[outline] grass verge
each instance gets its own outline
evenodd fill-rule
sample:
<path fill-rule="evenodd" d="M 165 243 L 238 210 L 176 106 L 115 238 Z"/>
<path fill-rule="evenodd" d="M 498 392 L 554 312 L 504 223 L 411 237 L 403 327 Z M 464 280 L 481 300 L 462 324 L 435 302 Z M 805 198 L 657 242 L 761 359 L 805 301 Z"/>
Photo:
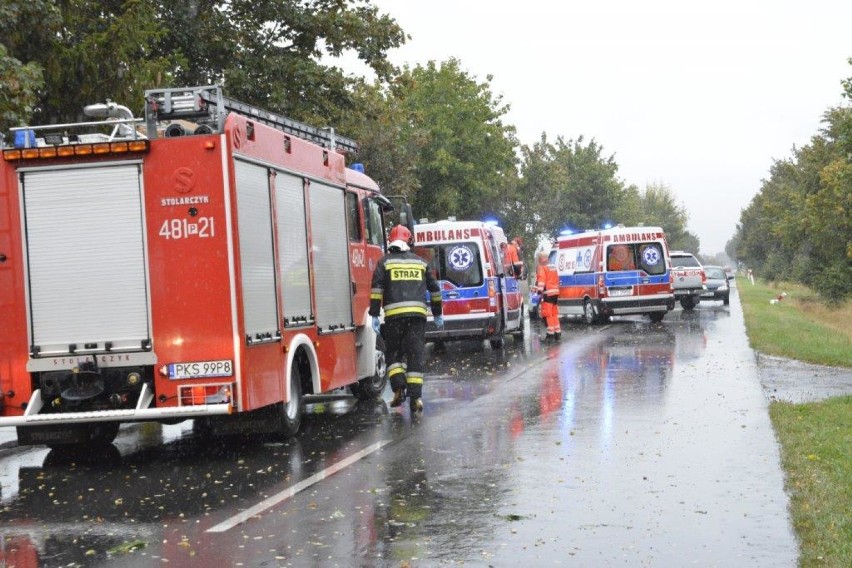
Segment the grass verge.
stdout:
<path fill-rule="evenodd" d="M 852 427 L 852 395 L 815 403 L 799 404 L 775 402 L 770 405 L 770 416 L 780 443 L 787 490 L 791 498 L 790 513 L 800 545 L 799 567 L 852 567 Z M 830 309 L 821 304 L 813 293 L 801 286 L 785 284 L 769 285 L 758 281 L 754 286 L 741 277 L 737 284 L 750 343 L 758 351 L 823 365 L 852 367 L 852 302 Z M 783 293 L 787 296 L 774 304 L 769 302 Z"/>
<path fill-rule="evenodd" d="M 738 278 L 737 287 L 743 309 L 751 347 L 763 353 L 782 356 L 812 363 L 852 368 L 852 300 L 831 309 L 820 302 L 817 296 L 807 288 L 792 284 L 766 284 L 758 280 L 753 287 L 745 278 Z M 788 294 L 775 304 L 769 303 L 783 293 Z"/>
<path fill-rule="evenodd" d="M 846 568 L 852 565 L 852 515 L 852 434 L 850 430 L 852 415 L 852 395 L 816 403 L 798 404 L 775 402 L 770 405 L 770 415 L 782 447 L 782 465 L 786 474 L 786 487 L 791 499 L 790 511 L 793 525 L 800 543 L 799 567 L 829 567 Z"/>

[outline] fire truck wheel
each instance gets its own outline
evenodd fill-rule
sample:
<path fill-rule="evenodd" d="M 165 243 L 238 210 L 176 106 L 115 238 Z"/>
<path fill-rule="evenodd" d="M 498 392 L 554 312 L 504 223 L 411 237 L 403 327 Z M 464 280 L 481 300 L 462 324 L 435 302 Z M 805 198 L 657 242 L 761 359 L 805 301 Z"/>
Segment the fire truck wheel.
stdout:
<path fill-rule="evenodd" d="M 279 417 L 279 434 L 285 438 L 291 438 L 295 436 L 299 429 L 304 408 L 301 383 L 301 374 L 298 361 L 294 361 L 290 374 L 290 400 L 286 403 L 279 403 L 278 407 Z"/>
<path fill-rule="evenodd" d="M 591 300 L 587 299 L 584 301 L 583 312 L 583 319 L 586 324 L 591 325 L 595 324 L 599 321 L 596 313 L 595 313 L 593 304 L 592 304 Z"/>
<path fill-rule="evenodd" d="M 360 400 L 372 400 L 377 398 L 382 395 L 388 380 L 387 372 L 386 351 L 384 340 L 378 335 L 376 338 L 374 374 L 351 385 L 350 388 L 352 394 Z"/>

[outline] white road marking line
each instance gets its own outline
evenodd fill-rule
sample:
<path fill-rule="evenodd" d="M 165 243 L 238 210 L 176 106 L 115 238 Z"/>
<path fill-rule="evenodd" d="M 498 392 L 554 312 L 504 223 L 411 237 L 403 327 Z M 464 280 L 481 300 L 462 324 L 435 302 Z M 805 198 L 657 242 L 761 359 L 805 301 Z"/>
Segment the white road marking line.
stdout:
<path fill-rule="evenodd" d="M 229 530 L 253 517 L 258 515 L 293 496 L 380 449 L 391 441 L 385 440 L 376 443 L 352 455 L 317 473 L 275 495 L 264 500 L 252 507 L 206 530 L 207 533 L 220 533 Z"/>

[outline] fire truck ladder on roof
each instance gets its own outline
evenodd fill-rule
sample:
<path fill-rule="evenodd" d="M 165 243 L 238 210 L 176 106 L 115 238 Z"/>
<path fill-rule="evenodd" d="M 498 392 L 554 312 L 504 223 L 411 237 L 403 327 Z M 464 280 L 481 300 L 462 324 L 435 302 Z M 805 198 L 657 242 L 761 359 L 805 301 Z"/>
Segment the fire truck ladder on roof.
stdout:
<path fill-rule="evenodd" d="M 214 123 L 220 133 L 223 129 L 225 117 L 231 112 L 239 114 L 268 125 L 287 133 L 316 143 L 331 150 L 356 153 L 359 145 L 352 139 L 336 135 L 333 128 L 317 128 L 243 102 L 225 97 L 220 86 L 213 86 L 149 90 L 145 92 L 146 105 L 145 109 L 148 132 L 156 132 L 157 122 L 161 120 L 181 120 L 200 119 L 205 123 Z"/>

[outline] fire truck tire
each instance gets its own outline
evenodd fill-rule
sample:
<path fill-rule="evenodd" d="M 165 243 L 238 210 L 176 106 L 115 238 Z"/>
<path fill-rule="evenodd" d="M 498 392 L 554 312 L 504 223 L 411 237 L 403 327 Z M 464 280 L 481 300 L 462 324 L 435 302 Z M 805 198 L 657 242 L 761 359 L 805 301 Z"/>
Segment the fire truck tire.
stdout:
<path fill-rule="evenodd" d="M 304 409 L 304 403 L 302 394 L 301 377 L 300 367 L 298 361 L 294 361 L 290 374 L 290 400 L 286 403 L 278 403 L 279 425 L 278 432 L 283 438 L 288 439 L 294 437 L 299 430 Z"/>
<path fill-rule="evenodd" d="M 590 299 L 587 298 L 584 302 L 583 309 L 583 319 L 586 324 L 591 325 L 595 324 L 600 320 L 595 312 L 594 307 Z"/>
<path fill-rule="evenodd" d="M 693 310 L 696 304 L 695 299 L 690 296 L 685 297 L 681 298 L 680 303 L 683 309 L 687 311 Z"/>
<path fill-rule="evenodd" d="M 360 400 L 366 401 L 375 399 L 381 396 L 386 386 L 388 379 L 387 370 L 386 349 L 384 341 L 380 336 L 376 336 L 375 361 L 374 374 L 351 385 L 350 389 L 353 395 Z"/>

